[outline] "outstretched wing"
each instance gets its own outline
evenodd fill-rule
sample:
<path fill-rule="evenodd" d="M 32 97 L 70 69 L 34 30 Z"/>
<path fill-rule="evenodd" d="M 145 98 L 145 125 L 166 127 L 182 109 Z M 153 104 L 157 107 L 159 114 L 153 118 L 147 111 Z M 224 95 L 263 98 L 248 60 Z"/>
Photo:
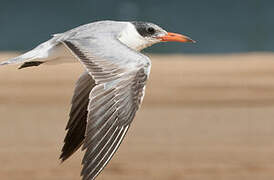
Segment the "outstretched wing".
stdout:
<path fill-rule="evenodd" d="M 103 83 L 97 86 L 90 92 L 90 100 L 88 108 L 89 111 L 88 116 L 88 123 L 86 131 L 86 137 L 84 142 L 83 149 L 87 149 L 83 161 L 84 166 L 82 172 L 82 174 L 86 180 L 94 178 L 103 168 L 108 162 L 120 144 L 126 133 L 130 124 L 133 119 L 138 108 L 143 95 L 144 88 L 147 77 L 144 73 L 144 69 L 139 69 L 138 72 L 130 74 L 121 78 L 123 79 L 114 87 L 105 90 Z"/>
<path fill-rule="evenodd" d="M 95 81 L 95 86 L 91 91 L 89 95 L 89 99 L 87 121 L 87 125 L 82 149 L 86 150 L 82 163 L 83 163 L 82 175 L 84 180 L 92 180 L 99 174 L 109 161 L 119 146 L 125 135 L 138 109 L 144 95 L 145 83 L 149 74 L 150 64 L 149 59 L 145 56 L 128 48 L 113 37 L 105 37 L 102 39 L 77 39 L 71 39 L 63 42 L 76 56 L 84 66 Z"/>
<path fill-rule="evenodd" d="M 64 161 L 72 155 L 82 144 L 84 140 L 87 121 L 87 116 L 88 112 L 87 108 L 89 103 L 89 94 L 92 89 L 95 85 L 95 81 L 92 78 L 88 73 L 89 72 L 84 72 L 77 81 L 73 97 L 72 97 L 70 114 L 69 115 L 70 117 L 66 127 L 67 132 L 66 136 L 64 140 L 64 144 L 60 158 L 63 162 Z"/>

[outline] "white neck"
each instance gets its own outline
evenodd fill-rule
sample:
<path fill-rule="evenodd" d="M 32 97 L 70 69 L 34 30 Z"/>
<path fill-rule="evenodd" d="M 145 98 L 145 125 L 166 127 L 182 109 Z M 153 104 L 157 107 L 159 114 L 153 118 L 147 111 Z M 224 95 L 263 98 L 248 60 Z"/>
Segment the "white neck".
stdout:
<path fill-rule="evenodd" d="M 120 41 L 132 49 L 137 50 L 135 51 L 140 51 L 145 48 L 150 46 L 160 41 L 156 40 L 154 40 L 147 38 L 142 37 L 137 31 L 133 24 L 129 23 L 128 24 L 124 30 L 123 30 L 118 38 Z"/>

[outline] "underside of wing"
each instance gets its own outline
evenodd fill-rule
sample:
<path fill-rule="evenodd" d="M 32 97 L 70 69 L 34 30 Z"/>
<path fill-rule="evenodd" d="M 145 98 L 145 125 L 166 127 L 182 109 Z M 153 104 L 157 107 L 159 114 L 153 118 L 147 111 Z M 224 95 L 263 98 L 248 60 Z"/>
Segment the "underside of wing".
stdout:
<path fill-rule="evenodd" d="M 89 94 L 92 89 L 95 85 L 95 82 L 90 75 L 86 72 L 84 72 L 78 80 L 75 88 L 73 97 L 71 103 L 71 108 L 69 118 L 66 129 L 67 130 L 67 134 L 64 140 L 64 144 L 60 158 L 63 162 L 64 161 L 72 155 L 82 144 L 84 140 L 87 121 L 87 117 L 88 111 L 87 109 L 89 100 Z"/>
<path fill-rule="evenodd" d="M 83 159 L 83 167 L 82 174 L 84 180 L 94 179 L 101 171 L 109 161 L 121 143 L 139 107 L 140 102 L 143 96 L 146 77 L 142 69 L 137 72 L 121 78 L 120 82 L 115 86 L 108 89 L 104 88 L 103 84 L 97 86 L 91 91 L 90 98 L 90 102 L 88 108 L 89 111 L 88 116 L 88 122 L 86 132 L 86 137 L 82 148 L 87 150 Z"/>
<path fill-rule="evenodd" d="M 80 61 L 95 81 L 95 86 L 91 91 L 89 95 L 87 122 L 85 136 L 82 149 L 86 151 L 82 163 L 83 164 L 82 175 L 84 180 L 93 180 L 99 174 L 109 161 L 121 143 L 138 109 L 144 94 L 145 84 L 147 79 L 150 66 L 150 62 L 147 57 L 145 57 L 137 52 L 134 52 L 120 43 L 112 39 L 108 42 L 99 42 L 92 39 L 82 39 L 80 40 L 67 40 L 63 42 Z M 113 51 L 112 49 L 114 45 L 119 51 Z"/>

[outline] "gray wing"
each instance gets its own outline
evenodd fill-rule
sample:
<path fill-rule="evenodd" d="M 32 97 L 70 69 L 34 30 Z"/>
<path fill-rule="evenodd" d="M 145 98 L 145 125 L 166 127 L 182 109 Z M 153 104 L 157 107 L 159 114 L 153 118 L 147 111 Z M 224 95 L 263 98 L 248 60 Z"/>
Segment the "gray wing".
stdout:
<path fill-rule="evenodd" d="M 87 120 L 87 124 L 83 146 L 83 150 L 86 150 L 82 163 L 83 164 L 82 175 L 84 180 L 89 180 L 94 179 L 99 174 L 109 161 L 119 146 L 127 131 L 138 109 L 144 95 L 145 83 L 148 76 L 150 65 L 148 58 L 128 48 L 119 42 L 118 40 L 106 38 L 100 41 L 93 39 L 76 39 L 67 40 L 63 42 L 76 56 L 84 66 L 95 81 L 96 85 L 91 91 L 89 95 L 89 99 Z M 101 43 L 107 40 L 108 44 Z M 115 48 L 115 52 L 111 50 Z"/>
<path fill-rule="evenodd" d="M 77 82 L 76 85 L 71 103 L 71 108 L 69 116 L 69 120 L 66 127 L 67 132 L 66 136 L 64 140 L 64 144 L 60 158 L 63 162 L 64 161 L 72 155 L 82 144 L 84 140 L 87 121 L 87 117 L 88 111 L 87 109 L 89 101 L 89 94 L 92 89 L 95 85 L 95 81 L 92 78 L 88 73 L 89 72 L 84 72 L 80 77 Z"/>

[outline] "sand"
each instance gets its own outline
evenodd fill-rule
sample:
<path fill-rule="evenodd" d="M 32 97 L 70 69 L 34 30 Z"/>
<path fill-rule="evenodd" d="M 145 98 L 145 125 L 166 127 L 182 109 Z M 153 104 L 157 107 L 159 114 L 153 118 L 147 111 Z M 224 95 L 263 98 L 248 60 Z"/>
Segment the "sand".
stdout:
<path fill-rule="evenodd" d="M 151 179 L 156 180 L 245 180 L 267 180 L 274 179 L 274 60 L 274 54 L 266 54 L 252 53 L 250 54 L 215 55 L 151 55 L 152 63 L 152 69 L 144 102 L 135 119 L 127 136 L 118 151 L 98 179 L 127 180 Z M 62 165 L 58 159 L 65 134 L 65 127 L 69 112 L 70 100 L 75 82 L 83 70 L 79 63 L 54 66 L 43 66 L 19 70 L 14 66 L 1 67 L 0 72 L 0 159 L 0 179 L 17 180 L 33 179 L 38 180 L 71 180 L 80 179 L 81 161 L 83 152 L 78 152 Z M 0 60 L 15 56 L 16 53 L 4 53 L 0 53 Z"/>

